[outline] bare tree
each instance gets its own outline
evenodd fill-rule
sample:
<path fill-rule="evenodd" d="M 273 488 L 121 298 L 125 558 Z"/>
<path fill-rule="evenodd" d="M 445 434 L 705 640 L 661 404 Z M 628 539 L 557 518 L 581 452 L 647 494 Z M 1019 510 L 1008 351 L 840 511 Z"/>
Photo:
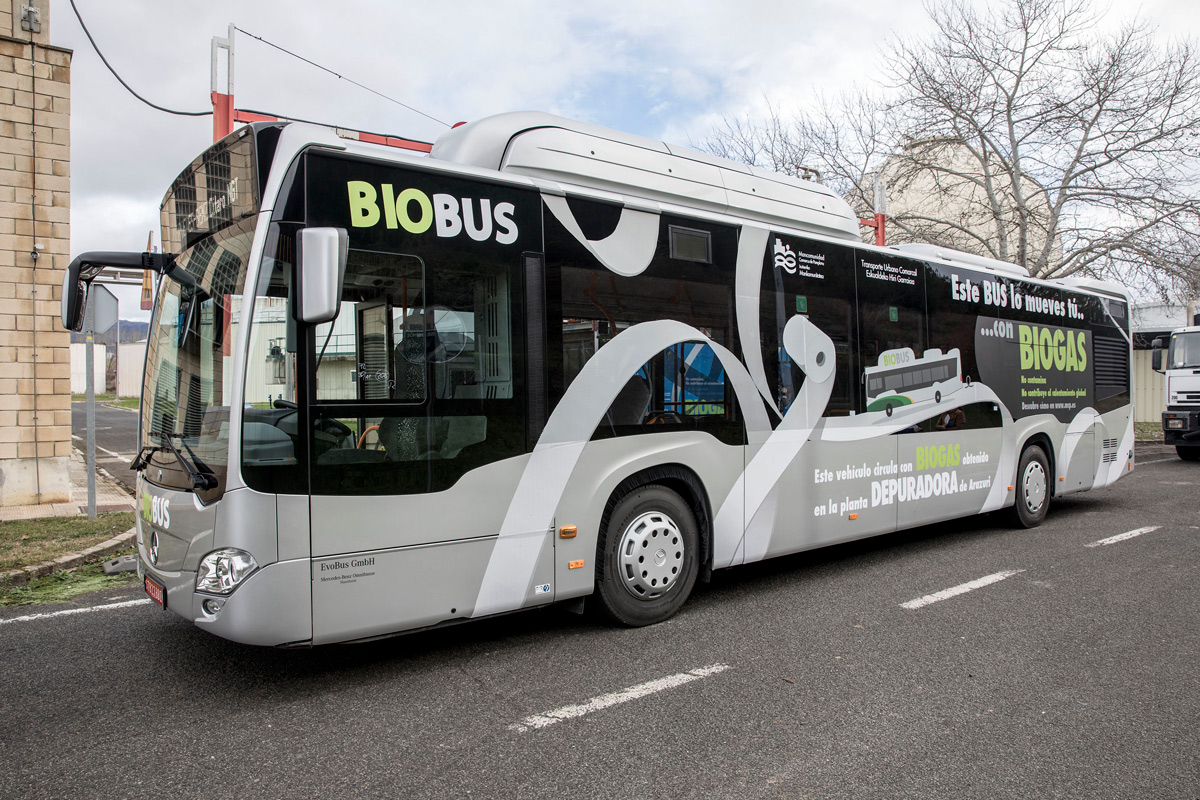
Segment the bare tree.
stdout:
<path fill-rule="evenodd" d="M 1006 0 L 981 10 L 964 0 L 943 0 L 926 8 L 936 26 L 928 38 L 894 40 L 884 54 L 888 83 L 871 92 L 858 92 L 785 125 L 773 109 L 769 152 L 797 152 L 823 172 L 860 212 L 868 212 L 872 173 L 882 170 L 889 183 L 889 196 L 905 200 L 889 215 L 889 239 L 936 242 L 1017 263 L 1037 277 L 1059 277 L 1076 274 L 1116 277 L 1166 292 L 1196 287 L 1200 226 L 1200 72 L 1194 42 L 1161 45 L 1145 23 L 1128 23 L 1113 34 L 1098 33 L 1089 0 Z M 766 141 L 749 136 L 739 150 L 726 151 L 745 160 L 762 156 L 755 148 Z M 710 137 L 709 147 L 735 129 L 754 134 L 754 124 L 728 122 Z"/>

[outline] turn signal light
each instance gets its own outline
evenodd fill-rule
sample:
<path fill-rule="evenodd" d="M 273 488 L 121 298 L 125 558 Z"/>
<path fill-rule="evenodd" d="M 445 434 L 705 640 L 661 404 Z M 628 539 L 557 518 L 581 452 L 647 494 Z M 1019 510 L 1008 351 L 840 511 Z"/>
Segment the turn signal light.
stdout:
<path fill-rule="evenodd" d="M 568 567 L 572 570 L 582 568 L 585 564 L 585 560 L 578 560 L 569 562 Z"/>
<path fill-rule="evenodd" d="M 561 539 L 568 539 L 575 538 L 577 534 L 577 526 L 564 526 L 560 528 L 559 535 Z"/>

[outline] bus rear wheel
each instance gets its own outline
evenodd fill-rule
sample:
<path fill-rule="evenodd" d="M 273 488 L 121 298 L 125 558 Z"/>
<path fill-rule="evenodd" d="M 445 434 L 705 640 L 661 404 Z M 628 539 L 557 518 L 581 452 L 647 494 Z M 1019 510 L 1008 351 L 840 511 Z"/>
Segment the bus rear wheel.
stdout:
<path fill-rule="evenodd" d="M 603 574 L 597 586 L 601 612 L 611 620 L 632 627 L 651 625 L 668 619 L 675 614 L 690 595 L 698 573 L 699 541 L 694 513 L 679 494 L 663 486 L 651 485 L 638 488 L 621 499 L 613 510 L 606 529 Z"/>
<path fill-rule="evenodd" d="M 1187 446 L 1177 445 L 1176 448 L 1178 456 L 1183 460 L 1188 461 L 1195 461 L 1200 460 L 1200 446 Z"/>
<path fill-rule="evenodd" d="M 1014 524 L 1027 528 L 1037 527 L 1046 517 L 1050 503 L 1052 485 L 1048 459 L 1043 449 L 1037 445 L 1030 445 L 1022 453 L 1017 472 L 1016 495 L 1012 516 Z"/>

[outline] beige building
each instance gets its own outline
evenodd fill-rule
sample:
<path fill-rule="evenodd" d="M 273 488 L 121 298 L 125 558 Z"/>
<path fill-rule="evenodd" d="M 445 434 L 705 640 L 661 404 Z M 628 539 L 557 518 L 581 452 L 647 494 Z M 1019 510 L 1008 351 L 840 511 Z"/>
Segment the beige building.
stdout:
<path fill-rule="evenodd" d="M 69 334 L 61 327 L 59 308 L 63 273 L 69 261 L 70 183 L 70 51 L 49 45 L 49 0 L 0 0 L 0 506 L 70 501 L 69 459 L 71 446 Z"/>
<path fill-rule="evenodd" d="M 999 163 L 989 170 L 960 142 L 938 140 L 911 143 L 902 154 L 889 158 L 882 170 L 887 192 L 887 243 L 894 244 L 913 242 L 928 243 L 1019 264 L 1019 222 L 1012 182 Z M 1030 211 L 1027 228 L 1031 261 L 1044 251 L 1051 210 L 1047 193 L 1030 177 L 1022 182 L 1026 206 Z M 1062 263 L 1061 240 L 1051 243 L 1045 266 L 1039 270 L 1034 262 L 1026 265 L 1032 273 L 1043 274 Z"/>

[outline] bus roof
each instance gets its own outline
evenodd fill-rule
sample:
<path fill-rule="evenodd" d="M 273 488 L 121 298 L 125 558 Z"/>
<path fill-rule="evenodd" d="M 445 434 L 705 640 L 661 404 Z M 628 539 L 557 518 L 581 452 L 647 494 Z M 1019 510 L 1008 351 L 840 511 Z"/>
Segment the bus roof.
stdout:
<path fill-rule="evenodd" d="M 858 216 L 842 198 L 825 186 L 666 143 L 544 113 L 525 111 L 496 115 L 454 128 L 436 140 L 429 158 L 550 180 L 565 186 L 576 185 L 682 206 L 694 207 L 760 221 L 809 228 L 828 236 L 860 243 Z"/>

